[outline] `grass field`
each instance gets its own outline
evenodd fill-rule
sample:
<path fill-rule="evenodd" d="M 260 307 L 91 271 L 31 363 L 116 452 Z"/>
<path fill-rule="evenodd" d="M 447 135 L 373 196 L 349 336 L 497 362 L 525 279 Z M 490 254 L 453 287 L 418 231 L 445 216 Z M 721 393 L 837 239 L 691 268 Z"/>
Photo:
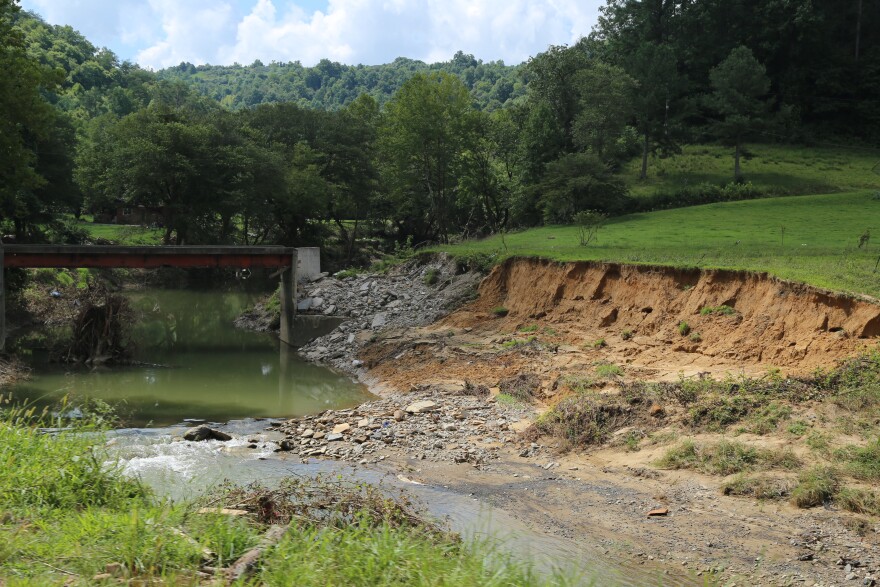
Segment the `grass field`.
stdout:
<path fill-rule="evenodd" d="M 874 272 L 880 256 L 880 201 L 872 190 L 846 193 L 788 197 L 713 204 L 612 218 L 599 232 L 597 241 L 585 247 L 579 244 L 578 228 L 574 226 L 550 226 L 474 241 L 438 248 L 460 256 L 488 254 L 497 259 L 512 256 L 534 256 L 564 261 L 591 260 L 645 264 L 766 271 L 781 278 L 805 282 L 830 289 L 880 297 L 880 272 Z M 875 238 L 865 247 L 858 249 L 859 238 L 868 229 Z"/>
<path fill-rule="evenodd" d="M 749 157 L 743 159 L 742 168 L 745 180 L 750 182 L 758 189 L 771 195 L 804 195 L 879 188 L 880 176 L 874 168 L 880 169 L 880 150 L 875 149 L 812 147 L 799 147 L 784 145 L 747 145 Z M 632 195 L 636 197 L 650 195 L 659 191 L 673 191 L 705 182 L 723 185 L 732 181 L 733 167 L 733 149 L 721 146 L 684 145 L 681 155 L 667 158 L 654 157 L 649 160 L 648 177 L 644 182 L 638 179 L 641 161 L 638 157 L 626 165 L 623 171 Z"/>
<path fill-rule="evenodd" d="M 79 221 L 77 226 L 86 230 L 93 239 L 105 239 L 121 245 L 154 245 L 161 244 L 163 230 L 157 229 L 133 225 L 99 224 L 83 221 Z"/>

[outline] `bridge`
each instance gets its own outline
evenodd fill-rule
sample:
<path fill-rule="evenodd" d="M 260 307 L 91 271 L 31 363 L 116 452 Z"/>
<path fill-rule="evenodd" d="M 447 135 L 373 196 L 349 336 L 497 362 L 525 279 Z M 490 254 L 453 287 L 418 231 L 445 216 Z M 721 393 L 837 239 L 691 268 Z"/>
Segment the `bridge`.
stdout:
<path fill-rule="evenodd" d="M 165 267 L 188 268 L 234 268 L 238 269 L 275 268 L 280 269 L 282 314 L 280 339 L 287 344 L 293 344 L 294 321 L 296 314 L 296 284 L 300 277 L 312 277 L 320 272 L 320 249 L 273 246 L 250 247 L 246 246 L 67 246 L 45 245 L 2 245 L 0 249 L 0 351 L 5 348 L 6 329 L 5 312 L 5 281 L 3 275 L 5 268 L 156 268 Z"/>

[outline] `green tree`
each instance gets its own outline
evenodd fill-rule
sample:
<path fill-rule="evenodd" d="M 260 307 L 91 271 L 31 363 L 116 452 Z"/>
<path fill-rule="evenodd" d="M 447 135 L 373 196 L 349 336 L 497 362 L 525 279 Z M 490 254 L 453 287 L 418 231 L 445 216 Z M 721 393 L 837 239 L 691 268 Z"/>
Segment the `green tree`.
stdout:
<path fill-rule="evenodd" d="M 472 147 L 476 134 L 476 111 L 472 108 L 467 89 L 457 76 L 441 73 L 417 74 L 403 85 L 387 105 L 380 133 L 380 143 L 396 219 L 402 231 L 400 236 L 411 235 L 419 241 L 428 240 L 448 241 L 449 234 L 455 229 L 454 220 L 457 212 L 458 164 L 463 154 Z"/>
<path fill-rule="evenodd" d="M 661 45 L 646 42 L 626 57 L 624 66 L 627 72 L 636 80 L 638 87 L 631 95 L 631 102 L 636 125 L 642 143 L 641 156 L 640 179 L 647 179 L 648 156 L 660 149 L 664 151 L 675 151 L 678 121 L 680 120 L 680 96 L 685 92 L 686 80 L 679 72 L 674 50 L 668 45 Z"/>
<path fill-rule="evenodd" d="M 579 86 L 580 102 L 573 126 L 573 134 L 575 145 L 581 149 L 588 149 L 598 155 L 600 159 L 610 161 L 626 156 L 626 151 L 620 147 L 619 143 L 624 134 L 627 124 L 633 113 L 632 104 L 637 83 L 621 68 L 599 61 L 594 61 L 589 67 L 577 73 L 574 83 Z"/>
<path fill-rule="evenodd" d="M 20 8 L 11 0 L 0 0 L 0 70 L 3 74 L 0 78 L 0 220 L 11 221 L 18 239 L 27 238 L 40 223 L 50 219 L 57 204 L 50 189 L 50 179 L 58 179 L 55 173 L 58 168 L 55 161 L 39 157 L 39 146 L 60 142 L 52 135 L 60 123 L 49 103 L 43 98 L 43 91 L 50 90 L 57 85 L 58 77 L 26 54 L 23 33 L 13 25 Z M 52 174 L 51 178 L 44 176 L 47 172 Z"/>
<path fill-rule="evenodd" d="M 713 92 L 708 98 L 709 105 L 717 114 L 719 118 L 712 126 L 714 134 L 726 144 L 734 146 L 734 181 L 741 181 L 740 156 L 743 142 L 750 136 L 754 134 L 759 124 L 768 117 L 769 104 L 766 97 L 770 84 L 764 67 L 754 57 L 750 49 L 741 46 L 733 50 L 727 58 L 711 71 L 710 75 Z"/>
<path fill-rule="evenodd" d="M 624 208 L 626 200 L 626 188 L 623 182 L 613 174 L 609 166 L 594 153 L 573 153 L 564 156 L 548 165 L 544 176 L 540 182 L 531 188 L 538 196 L 545 223 L 570 223 L 579 212 L 589 210 L 605 213 L 618 213 Z"/>

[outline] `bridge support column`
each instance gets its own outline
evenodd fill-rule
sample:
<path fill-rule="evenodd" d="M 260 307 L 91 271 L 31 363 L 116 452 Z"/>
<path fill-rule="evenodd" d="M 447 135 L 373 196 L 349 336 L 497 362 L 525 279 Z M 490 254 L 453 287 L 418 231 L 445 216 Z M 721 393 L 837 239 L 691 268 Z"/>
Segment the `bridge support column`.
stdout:
<path fill-rule="evenodd" d="M 291 256 L 291 265 L 290 269 L 283 271 L 280 276 L 281 286 L 280 290 L 281 312 L 280 339 L 282 343 L 293 346 L 293 340 L 294 324 L 296 313 L 296 293 L 298 274 L 298 251 L 294 249 Z"/>

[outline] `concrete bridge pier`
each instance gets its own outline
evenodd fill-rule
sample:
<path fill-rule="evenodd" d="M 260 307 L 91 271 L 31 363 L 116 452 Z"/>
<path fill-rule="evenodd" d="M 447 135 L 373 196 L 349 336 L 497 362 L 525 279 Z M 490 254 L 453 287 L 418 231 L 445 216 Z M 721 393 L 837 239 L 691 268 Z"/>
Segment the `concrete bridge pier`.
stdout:
<path fill-rule="evenodd" d="M 299 274 L 298 262 L 299 262 L 297 249 L 293 249 L 291 256 L 291 263 L 290 268 L 282 270 L 280 277 L 281 318 L 280 333 L 279 337 L 282 343 L 293 346 L 294 340 L 296 309 L 297 282 Z"/>

